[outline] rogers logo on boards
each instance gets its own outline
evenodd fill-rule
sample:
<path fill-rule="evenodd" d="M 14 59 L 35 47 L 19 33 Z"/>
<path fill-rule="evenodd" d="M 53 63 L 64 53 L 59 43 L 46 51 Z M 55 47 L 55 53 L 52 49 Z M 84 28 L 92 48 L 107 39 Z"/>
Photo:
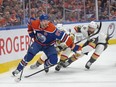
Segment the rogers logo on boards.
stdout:
<path fill-rule="evenodd" d="M 28 45 L 30 40 L 28 35 L 24 35 L 20 36 L 16 36 L 12 38 L 13 37 L 7 37 L 6 39 L 2 38 L 0 38 L 0 56 L 3 55 L 10 54 L 14 52 L 18 52 L 23 51 L 28 49 Z"/>

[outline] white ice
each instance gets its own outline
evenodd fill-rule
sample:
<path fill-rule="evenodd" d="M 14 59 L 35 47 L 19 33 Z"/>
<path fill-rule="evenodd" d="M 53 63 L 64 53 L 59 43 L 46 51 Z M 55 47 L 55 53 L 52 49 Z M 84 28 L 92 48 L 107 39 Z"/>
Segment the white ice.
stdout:
<path fill-rule="evenodd" d="M 18 83 L 17 83 L 13 80 L 15 79 L 11 74 L 12 71 L 6 72 L 8 73 L 2 74 L 0 76 L 0 87 L 34 87 L 68 87 L 116 87 L 116 45 L 109 45 L 107 50 L 105 50 L 97 61 L 92 65 L 90 70 L 86 70 L 84 66 L 89 59 L 91 55 L 91 53 L 87 56 L 83 56 L 85 57 L 81 58 L 72 64 L 67 68 L 63 69 L 60 71 L 59 72 L 55 71 L 54 67 L 50 68 L 50 69 L 49 73 L 42 72 L 35 75 L 31 77 L 27 78 L 22 78 L 22 80 Z M 39 68 L 34 70 L 30 70 L 29 67 L 27 67 L 24 69 L 24 73 L 23 76 L 30 74 L 33 72 L 37 71 L 43 68 L 43 66 L 42 66 Z"/>

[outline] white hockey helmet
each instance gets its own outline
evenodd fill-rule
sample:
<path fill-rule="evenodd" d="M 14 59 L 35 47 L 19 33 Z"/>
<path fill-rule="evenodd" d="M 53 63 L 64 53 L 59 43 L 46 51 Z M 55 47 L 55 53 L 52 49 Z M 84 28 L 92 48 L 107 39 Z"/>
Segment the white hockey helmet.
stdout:
<path fill-rule="evenodd" d="M 88 26 L 89 27 L 94 28 L 92 29 L 97 29 L 97 23 L 93 21 L 91 21 Z"/>

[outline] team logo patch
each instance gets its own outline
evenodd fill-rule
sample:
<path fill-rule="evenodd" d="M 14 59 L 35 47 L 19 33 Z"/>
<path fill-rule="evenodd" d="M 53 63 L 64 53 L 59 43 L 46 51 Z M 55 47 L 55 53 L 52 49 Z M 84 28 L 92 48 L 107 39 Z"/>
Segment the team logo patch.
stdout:
<path fill-rule="evenodd" d="M 46 37 L 40 33 L 37 33 L 37 38 L 41 43 L 42 41 L 42 43 L 46 41 Z"/>
<path fill-rule="evenodd" d="M 44 35 L 47 36 L 47 32 L 44 32 Z"/>
<path fill-rule="evenodd" d="M 115 25 L 116 24 L 112 23 L 108 26 L 107 33 L 107 34 L 109 37 L 113 37 L 116 31 L 115 30 Z"/>

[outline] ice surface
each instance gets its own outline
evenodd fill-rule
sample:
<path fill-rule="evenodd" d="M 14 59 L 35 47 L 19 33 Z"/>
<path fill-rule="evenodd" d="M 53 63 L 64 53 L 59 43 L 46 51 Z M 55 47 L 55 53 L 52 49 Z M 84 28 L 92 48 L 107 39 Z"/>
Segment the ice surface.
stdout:
<path fill-rule="evenodd" d="M 109 45 L 107 50 L 105 50 L 97 61 L 92 65 L 90 70 L 86 70 L 84 66 L 89 59 L 92 53 L 92 52 L 87 56 L 83 56 L 85 57 L 81 58 L 72 64 L 68 67 L 59 71 L 60 72 L 55 71 L 54 67 L 50 68 L 50 72 L 46 74 L 45 72 L 42 72 L 35 75 L 31 77 L 27 78 L 22 78 L 21 82 L 17 83 L 13 80 L 15 79 L 11 74 L 12 71 L 0 75 L 0 87 L 64 87 L 62 86 L 67 87 L 116 87 L 116 45 Z M 23 76 L 30 74 L 33 72 L 37 71 L 43 68 L 43 66 L 42 66 L 39 68 L 34 70 L 30 70 L 29 67 L 27 67 L 24 69 L 24 73 Z"/>

